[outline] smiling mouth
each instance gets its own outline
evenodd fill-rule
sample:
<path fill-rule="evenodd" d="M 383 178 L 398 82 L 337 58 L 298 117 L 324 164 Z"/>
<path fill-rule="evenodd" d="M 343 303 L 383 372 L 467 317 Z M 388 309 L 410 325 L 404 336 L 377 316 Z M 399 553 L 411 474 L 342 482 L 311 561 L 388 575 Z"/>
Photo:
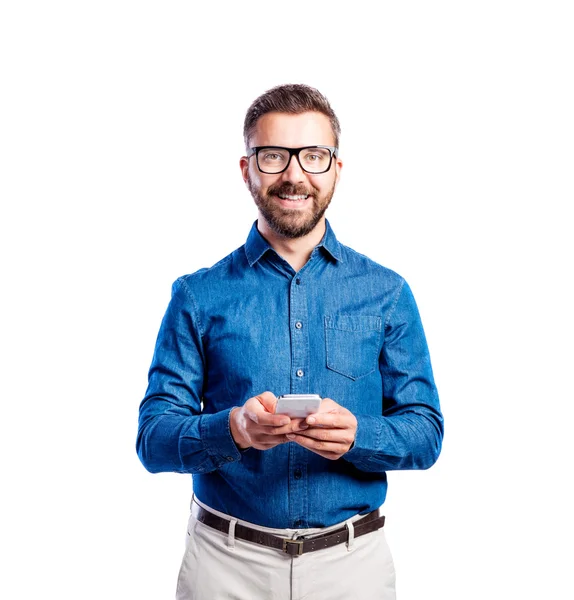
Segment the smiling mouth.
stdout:
<path fill-rule="evenodd" d="M 281 193 L 277 196 L 283 200 L 296 201 L 300 201 L 305 200 L 310 196 L 306 195 L 293 195 L 281 194 Z"/>

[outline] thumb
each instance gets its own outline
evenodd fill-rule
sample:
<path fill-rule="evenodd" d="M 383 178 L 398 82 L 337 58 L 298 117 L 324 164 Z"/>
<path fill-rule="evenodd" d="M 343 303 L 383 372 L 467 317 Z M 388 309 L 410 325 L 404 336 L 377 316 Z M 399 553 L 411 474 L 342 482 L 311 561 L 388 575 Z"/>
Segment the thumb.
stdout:
<path fill-rule="evenodd" d="M 329 398 L 323 398 L 320 408 L 318 412 L 332 413 L 336 413 L 341 411 L 342 407 L 337 403 L 333 400 Z"/>
<path fill-rule="evenodd" d="M 272 392 L 266 391 L 256 397 L 263 406 L 268 413 L 274 413 L 277 402 L 276 396 Z"/>

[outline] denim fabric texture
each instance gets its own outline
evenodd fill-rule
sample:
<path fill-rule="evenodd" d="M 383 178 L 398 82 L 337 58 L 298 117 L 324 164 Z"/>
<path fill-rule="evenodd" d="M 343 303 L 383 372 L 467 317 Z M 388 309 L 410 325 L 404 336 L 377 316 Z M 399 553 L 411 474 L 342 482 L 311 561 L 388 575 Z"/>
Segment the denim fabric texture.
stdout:
<path fill-rule="evenodd" d="M 149 374 L 149 386 L 140 407 L 137 452 L 143 464 L 151 472 L 192 473 L 194 494 L 209 507 L 266 527 L 299 528 L 328 526 L 379 507 L 385 500 L 387 489 L 386 471 L 401 469 L 427 469 L 437 460 L 442 445 L 443 422 L 423 328 L 411 290 L 402 277 L 338 242 L 327 221 L 326 233 L 303 268 L 297 273 L 272 248 L 253 225 L 246 244 L 210 268 L 181 277 L 173 284 L 172 297 L 161 325 Z M 332 462 L 290 441 L 267 451 L 237 449 L 230 432 L 229 417 L 231 409 L 267 390 L 275 394 L 314 393 L 330 398 L 350 410 L 359 421 L 354 446 L 341 458 Z"/>

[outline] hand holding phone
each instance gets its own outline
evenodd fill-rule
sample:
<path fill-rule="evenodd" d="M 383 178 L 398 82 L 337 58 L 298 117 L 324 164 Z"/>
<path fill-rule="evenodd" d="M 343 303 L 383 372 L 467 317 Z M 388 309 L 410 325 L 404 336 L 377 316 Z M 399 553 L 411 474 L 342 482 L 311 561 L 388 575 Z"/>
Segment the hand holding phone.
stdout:
<path fill-rule="evenodd" d="M 322 400 L 320 396 L 316 394 L 286 394 L 278 397 L 275 409 L 275 414 L 284 414 L 292 418 L 304 418 L 309 415 L 318 411 Z"/>

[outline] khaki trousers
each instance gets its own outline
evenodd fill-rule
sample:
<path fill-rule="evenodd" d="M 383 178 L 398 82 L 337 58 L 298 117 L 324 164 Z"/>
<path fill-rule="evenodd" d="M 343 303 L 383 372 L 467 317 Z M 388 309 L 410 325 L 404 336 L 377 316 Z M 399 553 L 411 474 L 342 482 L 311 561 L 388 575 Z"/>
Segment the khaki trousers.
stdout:
<path fill-rule="evenodd" d="M 188 524 L 187 543 L 178 578 L 176 600 L 395 600 L 395 572 L 392 557 L 385 539 L 384 528 L 352 540 L 352 523 L 358 516 L 347 521 L 351 535 L 349 543 L 293 557 L 274 549 L 235 538 L 233 534 L 233 521 L 282 537 L 293 538 L 302 535 L 310 537 L 338 528 L 345 523 L 322 529 L 272 529 L 239 520 L 209 508 L 195 498 Z M 214 513 L 231 520 L 230 532 L 226 535 L 196 520 L 197 504 Z"/>

